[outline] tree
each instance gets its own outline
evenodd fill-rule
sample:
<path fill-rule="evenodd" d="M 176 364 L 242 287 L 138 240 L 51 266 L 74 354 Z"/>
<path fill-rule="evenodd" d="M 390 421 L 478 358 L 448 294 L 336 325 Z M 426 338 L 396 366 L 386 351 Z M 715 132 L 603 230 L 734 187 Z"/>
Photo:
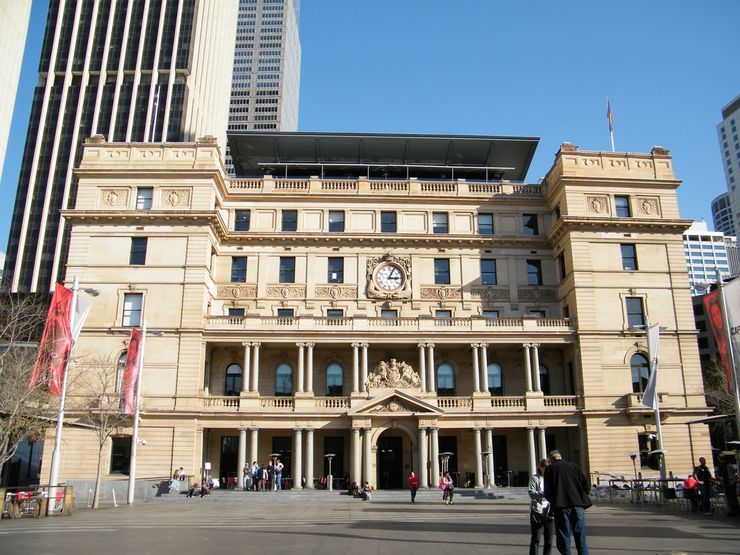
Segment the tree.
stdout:
<path fill-rule="evenodd" d="M 122 413 L 118 377 L 118 357 L 93 355 L 79 359 L 76 364 L 74 385 L 69 388 L 69 415 L 77 417 L 77 422 L 93 430 L 98 444 L 98 458 L 93 503 L 93 508 L 99 508 L 100 488 L 103 450 L 110 437 L 121 427 L 131 426 L 132 417 Z"/>
<path fill-rule="evenodd" d="M 47 295 L 31 295 L 13 294 L 4 289 L 0 293 L 0 473 L 4 464 L 14 456 L 23 439 L 33 442 L 43 438 L 46 429 L 52 421 L 54 400 L 48 394 L 44 383 L 29 389 L 29 382 L 37 354 L 37 342 L 43 329 L 49 299 Z"/>
<path fill-rule="evenodd" d="M 733 395 L 728 386 L 723 366 L 718 360 L 713 359 L 702 364 L 705 397 L 708 406 L 714 407 L 714 415 L 726 415 L 734 417 L 735 411 L 735 404 Z M 710 428 L 714 444 L 724 448 L 727 438 L 733 439 L 737 436 L 734 431 L 735 425 L 735 418 L 730 418 L 710 424 Z"/>

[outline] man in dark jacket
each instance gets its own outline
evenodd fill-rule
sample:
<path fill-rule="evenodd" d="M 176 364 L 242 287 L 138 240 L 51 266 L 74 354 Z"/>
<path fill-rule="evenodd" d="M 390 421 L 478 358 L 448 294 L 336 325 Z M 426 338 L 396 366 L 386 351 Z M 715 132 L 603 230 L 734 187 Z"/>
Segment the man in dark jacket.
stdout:
<path fill-rule="evenodd" d="M 577 465 L 569 461 L 564 461 L 559 451 L 554 450 L 549 453 L 550 463 L 545 470 L 544 477 L 544 493 L 554 512 L 556 531 L 556 542 L 558 550 L 561 554 L 570 555 L 571 535 L 574 539 L 578 555 L 588 555 L 589 551 L 587 545 L 586 532 L 585 509 L 592 505 L 588 493 L 590 489 L 589 481 Z"/>

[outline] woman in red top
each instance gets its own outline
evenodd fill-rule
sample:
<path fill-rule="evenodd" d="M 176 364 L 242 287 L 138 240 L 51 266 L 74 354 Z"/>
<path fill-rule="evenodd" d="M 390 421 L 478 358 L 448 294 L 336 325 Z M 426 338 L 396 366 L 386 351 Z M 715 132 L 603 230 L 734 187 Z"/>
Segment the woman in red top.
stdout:
<path fill-rule="evenodd" d="M 411 496 L 411 502 L 415 504 L 415 499 L 417 491 L 419 484 L 418 478 L 415 476 L 414 472 L 410 472 L 409 476 L 407 481 Z"/>

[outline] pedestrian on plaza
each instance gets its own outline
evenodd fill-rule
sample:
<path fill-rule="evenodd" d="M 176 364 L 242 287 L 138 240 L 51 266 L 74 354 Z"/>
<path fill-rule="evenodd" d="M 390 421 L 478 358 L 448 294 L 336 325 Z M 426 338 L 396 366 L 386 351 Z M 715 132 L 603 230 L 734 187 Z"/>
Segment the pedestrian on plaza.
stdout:
<path fill-rule="evenodd" d="M 441 483 L 443 491 L 443 500 L 446 504 L 451 505 L 453 500 L 454 492 L 454 486 L 453 481 L 448 471 L 442 478 Z"/>
<path fill-rule="evenodd" d="M 718 472 L 718 478 L 721 479 L 727 507 L 727 516 L 737 516 L 740 512 L 740 506 L 737 495 L 737 465 L 731 461 L 729 456 L 724 453 L 720 453 L 718 459 L 719 459 Z"/>
<path fill-rule="evenodd" d="M 411 502 L 415 504 L 415 499 L 416 495 L 419 485 L 419 481 L 414 472 L 412 471 L 409 475 L 407 481 L 408 487 L 410 491 L 411 498 Z"/>
<path fill-rule="evenodd" d="M 528 492 L 531 499 L 530 516 L 531 539 L 530 542 L 529 555 L 538 555 L 539 552 L 540 540 L 543 539 L 543 555 L 550 555 L 552 547 L 552 543 L 555 527 L 554 520 L 549 503 L 545 497 L 544 492 L 544 472 L 548 464 L 547 459 L 541 459 L 537 467 L 536 473 L 530 477 Z"/>
<path fill-rule="evenodd" d="M 178 479 L 179 477 L 179 471 L 176 470 L 173 474 L 171 481 L 170 479 L 169 489 L 169 493 L 172 493 L 176 491 L 179 491 L 180 483 Z"/>
<path fill-rule="evenodd" d="M 264 464 L 261 468 L 260 491 L 266 491 L 269 487 L 270 472 L 269 474 L 268 469 L 270 466 L 270 462 Z"/>
<path fill-rule="evenodd" d="M 267 477 L 266 490 L 275 491 L 275 481 L 274 466 L 272 460 L 267 464 Z"/>
<path fill-rule="evenodd" d="M 186 478 L 186 475 L 183 467 L 180 467 L 178 473 L 178 481 L 180 482 L 184 482 Z"/>
<path fill-rule="evenodd" d="M 282 475 L 284 466 L 280 459 L 276 459 L 274 467 L 275 481 L 275 491 L 282 491 Z M 296 484 L 296 488 L 300 486 L 300 484 Z"/>
<path fill-rule="evenodd" d="M 571 536 L 573 537 L 578 555 L 588 555 L 589 551 L 587 542 L 585 510 L 593 504 L 589 497 L 590 483 L 579 467 L 573 462 L 563 460 L 561 454 L 558 450 L 554 450 L 549 453 L 549 464 L 544 471 L 544 494 L 554 513 L 556 534 L 556 544 L 559 552 L 564 555 L 570 555 Z"/>
<path fill-rule="evenodd" d="M 249 491 L 251 484 L 251 468 L 249 464 L 245 463 L 243 470 L 243 491 Z"/>
<path fill-rule="evenodd" d="M 261 469 L 258 464 L 257 461 L 253 461 L 250 471 L 252 480 L 251 483 L 251 489 L 256 492 L 259 488 L 259 484 L 261 477 Z"/>
<path fill-rule="evenodd" d="M 699 503 L 699 510 L 702 515 L 710 515 L 711 503 L 711 497 L 712 475 L 710 470 L 706 465 L 706 459 L 703 457 L 699 457 L 699 464 L 694 469 L 693 474 L 698 483 Z"/>
<path fill-rule="evenodd" d="M 683 492 L 684 498 L 689 500 L 691 505 L 692 512 L 698 512 L 698 482 L 694 476 L 691 473 L 683 483 Z"/>

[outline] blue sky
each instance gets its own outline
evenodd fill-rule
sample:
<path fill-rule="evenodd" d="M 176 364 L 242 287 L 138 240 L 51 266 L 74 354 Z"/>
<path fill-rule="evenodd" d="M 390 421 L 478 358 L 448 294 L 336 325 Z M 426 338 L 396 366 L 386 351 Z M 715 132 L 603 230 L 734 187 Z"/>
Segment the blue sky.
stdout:
<path fill-rule="evenodd" d="M 534 183 L 547 172 L 561 142 L 570 141 L 587 150 L 610 150 L 605 100 L 610 97 L 615 120 L 616 150 L 646 152 L 658 144 L 671 150 L 675 171 L 683 183 L 678 193 L 682 218 L 707 220 L 711 226 L 710 199 L 727 190 L 714 126 L 721 120 L 721 108 L 740 92 L 740 65 L 737 60 L 737 23 L 740 19 L 740 0 L 689 1 L 685 0 L 607 2 L 532 0 L 301 0 L 302 75 L 299 129 L 303 131 L 347 131 L 534 136 L 542 138 L 527 179 Z M 5 248 L 43 32 L 46 0 L 35 0 L 22 78 L 0 190 L 0 251 Z"/>

